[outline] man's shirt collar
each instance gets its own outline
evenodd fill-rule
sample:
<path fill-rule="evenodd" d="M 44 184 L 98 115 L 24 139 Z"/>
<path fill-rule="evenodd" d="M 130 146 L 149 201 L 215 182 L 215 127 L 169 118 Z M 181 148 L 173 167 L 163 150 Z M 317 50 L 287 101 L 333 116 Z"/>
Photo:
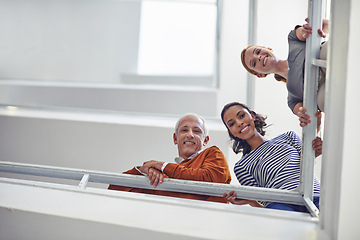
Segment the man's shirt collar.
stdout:
<path fill-rule="evenodd" d="M 175 158 L 175 162 L 178 164 L 179 164 L 185 160 L 187 160 L 179 156 Z M 201 149 L 201 150 L 195 153 L 188 158 L 187 159 L 189 160 L 195 157 L 205 149 Z"/>

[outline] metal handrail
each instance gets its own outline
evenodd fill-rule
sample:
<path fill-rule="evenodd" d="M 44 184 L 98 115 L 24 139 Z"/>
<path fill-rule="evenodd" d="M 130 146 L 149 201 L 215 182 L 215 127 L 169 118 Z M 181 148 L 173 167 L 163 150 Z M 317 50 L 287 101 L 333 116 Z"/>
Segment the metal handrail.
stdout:
<path fill-rule="evenodd" d="M 146 189 L 171 191 L 176 192 L 181 192 L 205 195 L 222 197 L 225 192 L 235 191 L 240 198 L 262 201 L 273 201 L 304 205 L 304 201 L 300 193 L 296 191 L 283 190 L 266 188 L 242 186 L 227 184 L 197 181 L 175 179 L 165 178 L 162 184 L 159 184 L 155 189 L 150 185 L 147 177 L 140 175 L 123 174 L 79 169 L 58 167 L 30 164 L 7 162 L 0 161 L 0 172 L 30 175 L 79 181 L 79 190 L 87 188 L 87 182 L 99 183 Z"/>
<path fill-rule="evenodd" d="M 307 111 L 307 113 L 310 117 L 311 121 L 307 126 L 303 127 L 302 138 L 301 165 L 301 173 L 299 189 L 305 200 L 306 199 L 313 199 L 313 188 L 315 151 L 312 148 L 312 141 L 316 138 L 317 119 L 315 119 L 315 114 L 317 110 L 317 100 L 318 76 L 319 67 L 312 64 L 312 62 L 319 56 L 321 37 L 317 34 L 315 34 L 315 31 L 306 41 L 306 55 L 305 62 L 304 85 L 304 99 L 303 104 Z M 309 24 L 314 29 L 321 28 L 321 20 L 322 0 L 308 0 L 308 12 Z M 308 204 L 305 205 L 309 208 L 314 208 Z"/>

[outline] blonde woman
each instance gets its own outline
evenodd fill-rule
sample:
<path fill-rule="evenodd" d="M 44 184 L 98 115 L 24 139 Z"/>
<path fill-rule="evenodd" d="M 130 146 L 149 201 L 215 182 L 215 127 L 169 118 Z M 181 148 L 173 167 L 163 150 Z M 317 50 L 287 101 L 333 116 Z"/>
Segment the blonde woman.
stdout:
<path fill-rule="evenodd" d="M 288 105 L 294 114 L 298 116 L 302 127 L 307 125 L 310 121 L 309 116 L 305 114 L 306 110 L 303 106 L 304 78 L 304 71 L 306 40 L 312 33 L 312 28 L 307 23 L 302 26 L 297 26 L 288 34 L 289 50 L 288 59 L 285 60 L 277 58 L 272 49 L 273 48 L 255 45 L 251 45 L 241 51 L 241 60 L 244 67 L 248 72 L 260 78 L 265 77 L 269 74 L 273 73 L 276 80 L 286 83 L 288 94 Z M 324 76 L 319 80 L 318 107 L 320 111 L 323 111 L 323 104 Z M 328 30 L 328 20 L 324 18 L 322 29 L 317 30 L 321 37 L 325 37 Z M 322 47 L 321 52 L 326 52 L 326 43 Z M 317 118 L 321 117 L 321 113 L 317 113 Z"/>

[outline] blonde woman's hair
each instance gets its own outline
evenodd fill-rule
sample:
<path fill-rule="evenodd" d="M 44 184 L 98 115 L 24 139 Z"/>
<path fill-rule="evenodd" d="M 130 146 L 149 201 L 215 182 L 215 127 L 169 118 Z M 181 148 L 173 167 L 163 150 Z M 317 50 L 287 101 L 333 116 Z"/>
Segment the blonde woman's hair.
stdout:
<path fill-rule="evenodd" d="M 241 53 L 241 61 L 244 68 L 251 74 L 257 76 L 258 74 L 257 72 L 249 68 L 245 62 L 245 54 L 246 50 L 255 45 L 249 45 L 249 46 L 243 49 Z M 274 74 L 274 78 L 278 81 L 286 83 L 286 78 L 285 78 L 278 74 Z M 265 74 L 265 78 L 267 75 L 269 74 Z"/>

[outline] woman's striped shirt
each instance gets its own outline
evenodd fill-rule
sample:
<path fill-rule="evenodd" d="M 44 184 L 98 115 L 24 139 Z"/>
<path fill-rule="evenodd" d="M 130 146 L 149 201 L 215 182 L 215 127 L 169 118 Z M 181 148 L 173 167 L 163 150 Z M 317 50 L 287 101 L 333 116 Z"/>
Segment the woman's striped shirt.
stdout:
<path fill-rule="evenodd" d="M 298 187 L 300 180 L 300 167 L 301 145 L 301 139 L 295 132 L 290 131 L 263 143 L 258 147 L 242 157 L 234 166 L 234 170 L 240 185 L 280 189 L 293 190 Z M 314 196 L 320 196 L 320 181 L 315 177 L 314 180 Z M 265 206 L 270 203 L 264 203 Z"/>

